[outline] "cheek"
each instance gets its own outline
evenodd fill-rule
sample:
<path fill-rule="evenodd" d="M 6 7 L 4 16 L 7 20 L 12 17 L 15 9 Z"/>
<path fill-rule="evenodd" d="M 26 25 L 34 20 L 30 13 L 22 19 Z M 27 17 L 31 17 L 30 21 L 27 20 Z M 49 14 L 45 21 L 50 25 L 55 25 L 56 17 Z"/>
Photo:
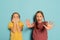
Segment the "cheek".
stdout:
<path fill-rule="evenodd" d="M 13 17 L 13 19 L 18 20 L 16 19 L 20 19 L 17 17 Z"/>
<path fill-rule="evenodd" d="M 43 17 L 41 17 L 40 20 L 43 20 Z"/>
<path fill-rule="evenodd" d="M 19 18 L 19 15 L 16 15 L 16 18 Z"/>
<path fill-rule="evenodd" d="M 17 16 L 14 18 L 18 19 L 20 17 Z"/>
<path fill-rule="evenodd" d="M 12 18 L 15 19 L 15 17 Z"/>
<path fill-rule="evenodd" d="M 15 17 L 18 19 L 19 19 L 19 16 Z"/>
<path fill-rule="evenodd" d="M 41 20 L 44 18 L 40 17 Z"/>
<path fill-rule="evenodd" d="M 36 17 L 37 20 L 40 18 Z"/>

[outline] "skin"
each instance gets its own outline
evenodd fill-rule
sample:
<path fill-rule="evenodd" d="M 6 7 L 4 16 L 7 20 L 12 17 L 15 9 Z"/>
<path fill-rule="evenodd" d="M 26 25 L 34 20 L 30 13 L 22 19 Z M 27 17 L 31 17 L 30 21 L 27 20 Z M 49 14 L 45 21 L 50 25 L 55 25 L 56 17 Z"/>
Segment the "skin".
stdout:
<path fill-rule="evenodd" d="M 43 19 L 43 17 L 41 13 L 37 13 L 36 18 L 38 23 L 41 23 Z M 26 22 L 27 27 L 30 28 L 34 27 L 34 23 L 32 23 L 31 25 L 30 20 L 27 19 Z M 46 23 L 47 26 L 43 25 L 47 30 L 50 30 L 52 27 L 52 23 Z"/>
<path fill-rule="evenodd" d="M 18 14 L 14 14 L 13 17 L 12 21 L 13 23 L 13 28 L 11 28 L 11 29 L 12 32 L 16 32 L 16 28 L 17 29 L 19 33 L 22 29 L 23 28 L 20 28 L 18 24 L 19 20 L 19 18 Z"/>

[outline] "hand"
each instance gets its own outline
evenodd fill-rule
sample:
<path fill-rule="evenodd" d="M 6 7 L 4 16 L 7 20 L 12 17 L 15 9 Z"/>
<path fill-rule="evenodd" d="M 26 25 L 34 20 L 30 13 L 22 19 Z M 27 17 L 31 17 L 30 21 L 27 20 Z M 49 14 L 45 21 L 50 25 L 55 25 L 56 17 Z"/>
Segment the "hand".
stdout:
<path fill-rule="evenodd" d="M 12 31 L 14 34 L 16 30 L 12 30 Z"/>
<path fill-rule="evenodd" d="M 30 20 L 27 19 L 26 22 L 26 24 L 29 28 L 30 26 Z"/>
<path fill-rule="evenodd" d="M 21 20 L 19 19 L 17 19 L 16 22 L 17 23 Z"/>
<path fill-rule="evenodd" d="M 13 17 L 12 21 L 14 24 L 16 22 L 14 18 Z"/>
<path fill-rule="evenodd" d="M 19 21 L 19 19 L 12 19 L 13 24 L 14 23 L 18 23 Z"/>
<path fill-rule="evenodd" d="M 52 22 L 48 22 L 48 23 L 45 24 L 47 25 L 43 25 L 46 29 L 50 30 L 52 28 L 53 24 Z"/>
<path fill-rule="evenodd" d="M 50 20 L 47 24 L 47 26 L 48 26 L 52 27 L 53 25 L 53 24 Z"/>

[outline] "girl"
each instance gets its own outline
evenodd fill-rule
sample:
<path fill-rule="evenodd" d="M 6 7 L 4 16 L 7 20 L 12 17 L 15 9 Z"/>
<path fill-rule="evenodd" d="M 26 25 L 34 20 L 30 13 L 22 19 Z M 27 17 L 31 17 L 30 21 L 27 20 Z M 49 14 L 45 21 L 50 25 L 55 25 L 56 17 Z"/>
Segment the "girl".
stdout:
<path fill-rule="evenodd" d="M 46 21 L 45 20 L 44 16 L 42 11 L 37 11 L 33 18 L 33 23 L 31 25 L 29 20 L 26 21 L 26 26 L 27 24 L 28 28 L 33 28 L 32 36 L 33 40 L 47 40 L 48 39 L 47 30 L 51 29 L 52 25 L 53 24 L 49 23 Z M 44 20 L 44 21 L 43 22 L 43 20 Z"/>
<path fill-rule="evenodd" d="M 11 33 L 10 38 L 10 40 L 22 40 L 22 34 L 23 24 L 20 20 L 20 16 L 19 13 L 15 12 L 14 12 L 11 17 L 11 21 L 8 26 L 9 29 Z"/>

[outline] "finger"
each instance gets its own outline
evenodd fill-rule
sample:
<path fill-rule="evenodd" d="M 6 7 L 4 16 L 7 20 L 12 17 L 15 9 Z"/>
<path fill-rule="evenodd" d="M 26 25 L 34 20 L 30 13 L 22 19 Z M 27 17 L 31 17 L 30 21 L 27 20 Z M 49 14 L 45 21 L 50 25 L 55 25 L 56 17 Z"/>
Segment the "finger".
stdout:
<path fill-rule="evenodd" d="M 46 25 L 42 25 L 45 27 L 46 27 Z"/>
<path fill-rule="evenodd" d="M 48 23 L 52 25 L 54 23 L 50 21 Z"/>

